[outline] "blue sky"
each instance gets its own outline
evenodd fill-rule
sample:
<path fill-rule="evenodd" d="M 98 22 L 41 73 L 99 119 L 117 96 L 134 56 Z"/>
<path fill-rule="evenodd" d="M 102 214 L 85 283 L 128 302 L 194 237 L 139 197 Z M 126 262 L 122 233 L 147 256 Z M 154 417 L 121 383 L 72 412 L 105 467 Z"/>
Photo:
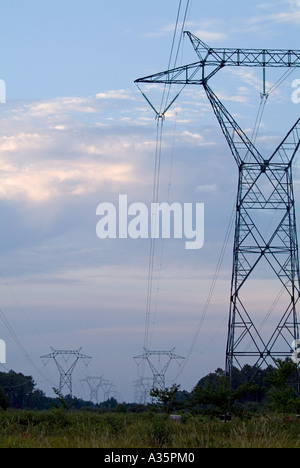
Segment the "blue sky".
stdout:
<path fill-rule="evenodd" d="M 1 321 L 0 335 L 7 343 L 7 368 L 33 375 L 38 387 L 51 394 L 51 387 L 57 383 L 56 369 L 49 363 L 45 369 L 38 357 L 49 352 L 49 346 L 59 349 L 79 349 L 93 358 L 88 370 L 78 365 L 78 374 L 73 374 L 77 396 L 88 397 L 87 390 L 78 382 L 87 372 L 91 375 L 103 375 L 116 384 L 122 399 L 132 401 L 137 370 L 133 357 L 142 353 L 146 305 L 149 245 L 147 241 L 116 240 L 100 241 L 96 236 L 96 208 L 100 202 L 117 202 L 119 194 L 127 194 L 129 201 L 149 203 L 152 197 L 156 126 L 153 112 L 134 84 L 134 79 L 167 69 L 178 6 L 178 1 L 109 0 L 0 0 L 1 21 L 0 36 L 0 76 L 7 86 L 7 103 L 0 105 L 1 128 L 0 137 L 1 182 L 0 187 L 1 232 L 0 237 L 0 307 L 20 341 L 40 371 L 30 365 Z M 199 252 L 185 251 L 182 241 L 170 241 L 158 246 L 155 266 L 154 307 L 151 313 L 151 346 L 157 349 L 176 349 L 176 353 L 184 356 L 188 353 L 207 298 L 236 196 L 237 176 L 235 164 L 201 88 L 187 88 L 169 112 L 164 126 L 163 155 L 161 173 L 161 200 L 166 201 L 167 193 L 172 201 L 206 203 L 205 247 Z M 209 2 L 192 0 L 186 27 L 213 47 L 276 48 L 299 49 L 300 1 L 258 1 L 246 2 L 213 0 Z M 232 240 L 230 240 L 214 296 L 193 353 L 179 379 L 182 388 L 190 390 L 204 374 L 224 366 L 231 269 Z M 260 70 L 230 69 L 214 78 L 213 89 L 250 135 L 259 105 L 262 86 Z M 267 151 L 279 142 L 299 115 L 299 106 L 292 103 L 292 80 L 300 77 L 296 70 L 269 99 L 257 144 Z M 178 65 L 198 60 L 186 38 L 179 56 Z M 160 102 L 161 90 L 157 88 L 148 91 L 152 102 Z M 269 88 L 283 74 L 267 72 Z M 295 187 L 299 195 L 299 163 L 295 164 Z M 178 371 L 175 364 L 166 383 L 171 383 Z"/>

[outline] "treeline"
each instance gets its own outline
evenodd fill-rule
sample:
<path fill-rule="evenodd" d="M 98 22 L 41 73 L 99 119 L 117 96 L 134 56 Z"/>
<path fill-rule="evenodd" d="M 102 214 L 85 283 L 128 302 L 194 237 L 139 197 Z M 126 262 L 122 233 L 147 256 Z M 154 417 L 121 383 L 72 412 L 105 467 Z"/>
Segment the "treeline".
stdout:
<path fill-rule="evenodd" d="M 263 369 L 246 365 L 240 370 L 233 367 L 231 389 L 229 386 L 227 376 L 223 370 L 219 369 L 201 379 L 193 390 L 191 397 L 191 406 L 201 409 L 210 408 L 216 408 L 224 412 L 236 410 L 253 410 L 268 409 L 274 411 L 283 413 L 294 412 L 300 412 L 299 385 L 299 368 L 289 358 L 284 361 L 280 360 L 277 361 L 277 367 L 269 366 Z"/>
<path fill-rule="evenodd" d="M 0 408 L 48 410 L 61 407 L 66 409 L 85 410 L 105 412 L 141 412 L 156 409 L 169 413 L 181 410 L 195 412 L 208 411 L 214 408 L 223 413 L 236 409 L 243 410 L 257 410 L 265 408 L 270 408 L 279 412 L 296 411 L 300 408 L 300 402 L 298 396 L 298 368 L 290 360 L 278 361 L 278 367 L 270 366 L 264 369 L 257 368 L 247 365 L 241 370 L 234 367 L 232 377 L 232 385 L 230 389 L 227 377 L 223 369 L 219 369 L 200 379 L 197 384 L 191 392 L 182 391 L 179 385 L 174 385 L 169 389 L 160 390 L 156 389 L 151 390 L 152 405 L 143 405 L 132 403 L 124 403 L 120 404 L 113 398 L 97 405 L 92 402 L 68 396 L 64 397 L 55 389 L 56 397 L 47 397 L 43 391 L 37 389 L 32 377 L 17 373 L 12 370 L 6 373 L 0 373 Z"/>
<path fill-rule="evenodd" d="M 41 390 L 36 388 L 36 384 L 31 376 L 26 376 L 21 373 L 17 373 L 12 370 L 6 373 L 0 373 L 0 408 L 5 409 L 9 408 L 20 409 L 25 409 L 48 410 L 62 406 L 62 399 L 58 391 L 56 397 L 49 397 Z M 71 407 L 75 409 L 89 408 L 93 409 L 102 408 L 104 412 L 113 410 L 117 407 L 118 403 L 114 398 L 112 398 L 96 406 L 93 402 L 88 402 L 81 399 L 65 396 L 63 402 L 67 407 Z"/>

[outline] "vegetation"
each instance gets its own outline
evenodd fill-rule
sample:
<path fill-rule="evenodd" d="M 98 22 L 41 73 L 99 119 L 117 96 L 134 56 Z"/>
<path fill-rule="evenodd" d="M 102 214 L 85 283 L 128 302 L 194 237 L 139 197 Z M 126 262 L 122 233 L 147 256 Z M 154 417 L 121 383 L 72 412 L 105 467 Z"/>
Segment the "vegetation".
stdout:
<path fill-rule="evenodd" d="M 278 368 L 270 367 L 264 370 L 256 369 L 255 379 L 250 380 L 249 376 L 253 374 L 253 368 L 246 366 L 242 371 L 234 370 L 233 385 L 230 389 L 223 370 L 219 369 L 200 380 L 191 393 L 181 391 L 177 384 L 165 390 L 153 389 L 151 393 L 154 403 L 146 406 L 126 403 L 119 404 L 113 398 L 99 405 L 62 395 L 55 389 L 56 398 L 48 398 L 39 390 L 35 389 L 33 378 L 12 372 L 0 375 L 0 448 L 147 448 L 300 448 L 300 420 L 296 415 L 300 406 L 294 387 L 297 369 L 293 363 L 287 360 L 278 362 Z M 174 421 L 169 418 L 172 413 L 181 415 L 181 421 Z"/>
<path fill-rule="evenodd" d="M 65 412 L 57 409 L 49 411 L 39 412 L 20 410 L 0 413 L 0 448 L 158 448 L 298 448 L 300 444 L 300 423 L 295 418 L 291 419 L 273 415 L 266 416 L 260 415 L 254 415 L 241 418 L 235 416 L 230 423 L 224 423 L 218 418 L 206 415 L 183 415 L 181 423 L 172 422 L 165 414 L 157 414 L 150 412 L 136 414 L 130 413 L 125 414 L 111 413 L 103 414 L 77 411 Z"/>
<path fill-rule="evenodd" d="M 181 386 L 174 384 L 171 388 L 159 389 L 156 388 L 151 390 L 150 395 L 157 403 L 158 406 L 162 408 L 165 413 L 169 414 L 174 411 L 179 409 L 181 405 L 178 401 L 178 393 Z"/>

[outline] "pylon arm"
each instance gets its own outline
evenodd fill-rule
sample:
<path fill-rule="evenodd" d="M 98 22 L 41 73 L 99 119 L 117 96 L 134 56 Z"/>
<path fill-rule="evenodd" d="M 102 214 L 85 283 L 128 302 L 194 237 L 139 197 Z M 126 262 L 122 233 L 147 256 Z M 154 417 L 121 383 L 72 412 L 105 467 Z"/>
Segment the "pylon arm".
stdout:
<path fill-rule="evenodd" d="M 175 69 L 165 71 L 142 78 L 137 79 L 134 83 L 151 83 L 171 84 L 188 85 L 186 84 L 203 85 L 203 72 L 205 64 L 201 62 L 197 62 L 192 64 L 175 68 Z"/>
<path fill-rule="evenodd" d="M 300 67 L 300 50 L 289 50 L 267 49 L 251 49 L 229 48 L 211 48 L 197 37 L 189 32 L 185 32 L 188 36 L 199 58 L 207 65 L 237 66 L 260 67 Z"/>
<path fill-rule="evenodd" d="M 300 67 L 300 50 L 253 49 L 225 48 L 212 48 L 210 47 L 190 32 L 186 32 L 190 39 L 200 61 L 148 76 L 134 81 L 137 83 L 156 83 L 186 85 L 202 85 L 215 75 L 217 72 L 226 66 L 239 66 L 267 68 L 269 67 L 276 68 L 296 68 Z M 208 73 L 205 72 L 208 67 Z"/>

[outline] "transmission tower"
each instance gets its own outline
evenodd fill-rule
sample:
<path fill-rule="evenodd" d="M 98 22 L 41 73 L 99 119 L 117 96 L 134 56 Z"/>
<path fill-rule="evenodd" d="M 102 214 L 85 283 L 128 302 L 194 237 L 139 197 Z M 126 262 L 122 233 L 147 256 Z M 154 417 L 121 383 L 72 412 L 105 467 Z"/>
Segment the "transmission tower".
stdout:
<path fill-rule="evenodd" d="M 81 382 L 85 382 L 88 384 L 90 391 L 90 402 L 95 401 L 96 405 L 97 404 L 99 403 L 98 392 L 101 387 L 103 383 L 103 376 L 99 377 L 85 377 L 87 378 L 81 380 Z"/>
<path fill-rule="evenodd" d="M 134 382 L 135 386 L 135 402 L 142 405 L 146 405 L 150 394 L 150 392 L 153 387 L 153 378 L 149 377 L 140 377 Z"/>
<path fill-rule="evenodd" d="M 108 380 L 104 379 L 102 384 L 102 388 L 104 397 L 103 401 L 106 401 L 110 399 L 111 398 L 116 398 L 117 396 L 117 386 Z"/>
<path fill-rule="evenodd" d="M 106 401 L 113 397 L 117 397 L 117 392 L 116 387 L 113 383 L 108 380 L 104 379 L 102 375 L 101 377 L 85 377 L 87 378 L 81 380 L 81 382 L 85 382 L 88 384 L 90 391 L 90 401 L 95 401 L 97 405 L 99 402 L 98 393 L 100 388 L 102 389 L 103 393 L 103 401 Z"/>
<path fill-rule="evenodd" d="M 172 361 L 177 361 L 184 360 L 185 358 L 174 354 L 173 352 L 175 348 L 169 351 L 152 351 L 144 349 L 145 353 L 142 355 L 133 358 L 139 363 L 146 361 L 152 373 L 153 378 L 152 383 L 152 388 L 163 390 L 165 389 L 165 377 L 168 370 Z M 141 378 L 139 382 L 143 384 L 145 379 Z"/>
<path fill-rule="evenodd" d="M 299 333 L 296 306 L 299 300 L 300 286 L 298 247 L 296 227 L 292 166 L 300 144 L 300 119 L 296 123 L 270 157 L 261 154 L 209 86 L 208 82 L 225 67 L 259 67 L 263 69 L 264 78 L 263 97 L 267 97 L 265 90 L 265 76 L 266 68 L 290 68 L 300 67 L 300 50 L 291 50 L 241 49 L 211 48 L 190 32 L 186 32 L 199 59 L 197 62 L 140 79 L 135 83 L 162 83 L 166 85 L 201 85 L 204 89 L 234 158 L 238 168 L 238 193 L 237 197 L 230 307 L 226 356 L 226 370 L 231 380 L 233 366 L 243 367 L 243 361 L 250 359 L 254 368 L 258 369 L 265 365 L 277 363 L 278 359 L 292 356 L 292 342 L 299 339 Z M 277 283 L 278 291 L 264 321 L 258 324 L 254 320 L 254 312 L 250 306 L 249 287 L 256 284 L 252 280 L 264 281 L 260 270 L 262 266 L 269 271 Z M 276 316 L 272 329 L 263 327 L 271 316 Z M 264 233 L 263 222 L 269 220 L 269 234 Z M 276 304 L 278 305 L 276 315 L 274 312 Z M 252 297 L 257 293 L 252 289 Z"/>
<path fill-rule="evenodd" d="M 59 391 L 62 392 L 65 386 L 69 390 L 69 395 L 72 396 L 72 374 L 76 366 L 77 362 L 81 359 L 83 360 L 86 366 L 87 366 L 92 358 L 88 356 L 81 354 L 82 347 L 77 350 L 56 350 L 51 347 L 52 353 L 41 357 L 45 365 L 47 364 L 50 359 L 53 359 L 56 365 L 60 375 Z"/>

